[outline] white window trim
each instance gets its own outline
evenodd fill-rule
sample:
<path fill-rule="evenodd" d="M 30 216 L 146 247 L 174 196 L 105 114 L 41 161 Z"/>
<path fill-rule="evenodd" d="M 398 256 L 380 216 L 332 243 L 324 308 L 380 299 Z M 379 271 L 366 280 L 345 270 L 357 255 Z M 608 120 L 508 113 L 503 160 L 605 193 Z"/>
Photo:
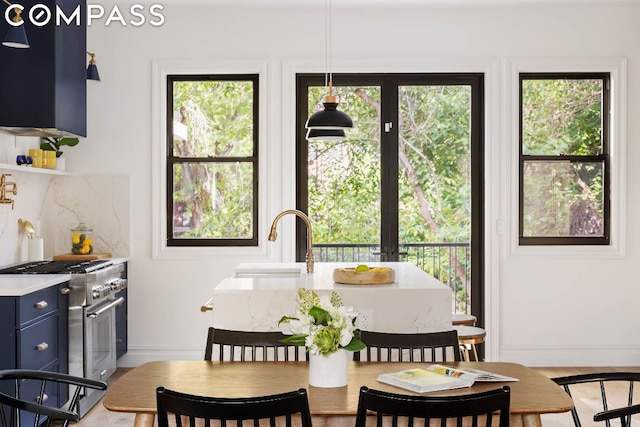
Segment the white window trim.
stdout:
<path fill-rule="evenodd" d="M 158 60 L 152 62 L 152 139 L 151 143 L 152 159 L 152 220 L 151 227 L 153 259 L 209 259 L 213 256 L 266 255 L 267 205 L 266 190 L 268 186 L 266 170 L 267 144 L 266 132 L 268 120 L 267 114 L 268 90 L 268 60 L 223 60 L 217 59 L 213 61 L 173 60 Z M 167 76 L 174 74 L 259 74 L 259 80 L 259 144 L 258 161 L 259 173 L 258 180 L 259 184 L 258 195 L 259 206 L 258 214 L 258 232 L 264 235 L 258 234 L 258 247 L 227 246 L 179 247 L 167 247 L 166 212 L 165 202 L 166 192 L 166 89 Z"/>
<path fill-rule="evenodd" d="M 507 91 L 510 102 L 508 123 L 510 127 L 510 142 L 508 152 L 510 163 L 510 178 L 509 204 L 511 224 L 510 231 L 510 255 L 515 256 L 557 256 L 573 258 L 624 258 L 626 251 L 626 121 L 627 113 L 626 96 L 627 86 L 626 75 L 627 63 L 626 58 L 612 57 L 602 58 L 525 58 L 513 59 L 510 63 L 510 76 Z M 611 105 L 609 153 L 610 165 L 610 245 L 545 245 L 539 246 L 519 245 L 519 203 L 519 74 L 528 72 L 544 73 L 563 72 L 610 72 L 610 83 Z"/>

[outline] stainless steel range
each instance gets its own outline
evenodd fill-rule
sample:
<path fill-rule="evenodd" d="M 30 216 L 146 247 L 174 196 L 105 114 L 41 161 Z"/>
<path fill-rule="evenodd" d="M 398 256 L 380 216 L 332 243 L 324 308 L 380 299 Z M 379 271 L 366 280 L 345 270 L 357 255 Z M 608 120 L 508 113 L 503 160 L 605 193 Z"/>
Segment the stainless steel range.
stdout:
<path fill-rule="evenodd" d="M 90 261 L 39 261 L 22 264 L 0 270 L 0 274 L 71 274 L 69 301 L 69 374 L 83 377 L 106 381 L 116 370 L 115 308 L 124 302 L 124 298 L 115 299 L 115 293 L 127 286 L 127 280 L 120 277 L 125 265 L 121 263 L 115 263 L 111 260 L 92 260 Z M 104 391 L 94 390 L 84 390 L 78 404 L 80 416 L 84 416 L 104 395 Z"/>

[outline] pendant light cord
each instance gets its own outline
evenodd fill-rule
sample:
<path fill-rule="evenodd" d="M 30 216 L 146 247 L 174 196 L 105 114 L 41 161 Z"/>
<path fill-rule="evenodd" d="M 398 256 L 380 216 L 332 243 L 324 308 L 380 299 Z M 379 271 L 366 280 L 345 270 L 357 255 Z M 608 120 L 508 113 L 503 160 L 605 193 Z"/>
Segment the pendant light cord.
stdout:
<path fill-rule="evenodd" d="M 335 102 L 335 98 L 333 95 L 332 68 L 332 60 L 331 56 L 332 48 L 332 36 L 331 32 L 332 26 L 331 0 L 325 0 L 325 68 L 326 66 L 325 75 L 325 86 L 328 86 L 329 90 L 328 96 L 326 98 L 326 102 Z"/>
<path fill-rule="evenodd" d="M 329 82 L 330 88 L 329 86 L 331 96 L 333 95 L 332 70 L 332 56 L 331 58 L 332 50 L 332 13 L 331 15 L 332 3 L 331 5 L 332 0 L 328 0 L 329 7 L 328 8 L 328 15 L 327 19 L 328 23 L 328 29 L 327 34 L 328 40 L 327 45 L 328 43 L 328 64 Z"/>
<path fill-rule="evenodd" d="M 324 0 L 324 20 L 325 42 L 325 75 L 324 84 L 326 88 L 328 85 L 328 74 L 329 70 L 328 63 L 328 39 L 327 35 L 328 21 L 327 15 L 328 5 L 328 1 L 330 0 Z"/>

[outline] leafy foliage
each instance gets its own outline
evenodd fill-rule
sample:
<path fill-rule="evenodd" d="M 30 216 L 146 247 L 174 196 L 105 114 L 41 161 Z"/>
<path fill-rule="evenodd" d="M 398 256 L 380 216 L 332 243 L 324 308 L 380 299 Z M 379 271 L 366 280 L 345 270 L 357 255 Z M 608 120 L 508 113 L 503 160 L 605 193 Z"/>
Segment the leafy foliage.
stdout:
<path fill-rule="evenodd" d="M 283 332 L 291 335 L 281 340 L 283 343 L 307 347 L 312 354 L 320 354 L 325 356 L 335 352 L 341 348 L 351 351 L 358 351 L 364 349 L 365 345 L 360 339 L 360 332 L 355 326 L 357 314 L 352 307 L 345 307 L 339 295 L 334 291 L 328 296 L 319 296 L 315 291 L 304 288 L 298 288 L 298 306 L 295 316 L 283 316 L 278 324 L 284 327 Z"/>
<path fill-rule="evenodd" d="M 68 146 L 72 147 L 77 145 L 79 142 L 79 138 L 71 137 L 42 137 L 41 140 L 40 149 L 47 151 L 56 151 L 56 157 L 59 158 L 64 153 L 61 149 L 62 146 Z"/>
<path fill-rule="evenodd" d="M 603 152 L 602 121 L 603 80 L 595 79 L 522 79 L 522 153 L 529 156 L 597 156 Z M 574 157 L 572 161 L 542 160 L 534 158 L 525 161 L 523 167 L 523 189 L 524 193 L 523 222 L 523 235 L 537 237 L 600 236 L 604 234 L 604 163 L 578 159 Z"/>
<path fill-rule="evenodd" d="M 243 238 L 252 235 L 253 183 L 254 164 L 249 160 L 253 154 L 253 87 L 250 81 L 203 81 L 174 82 L 174 119 L 187 127 L 187 138 L 174 138 L 172 146 L 175 157 L 187 159 L 174 165 L 174 225 L 178 235 L 188 237 Z M 398 199 L 400 242 L 470 242 L 470 127 L 470 87 L 463 85 L 406 85 L 398 91 L 399 125 L 399 156 Z M 341 108 L 353 118 L 355 128 L 349 131 L 346 142 L 309 142 L 308 173 L 309 214 L 314 224 L 314 238 L 317 243 L 379 243 L 381 201 L 380 88 L 376 86 L 334 87 Z M 602 152 L 602 82 L 597 79 L 534 79 L 523 82 L 523 153 L 530 155 L 595 155 Z M 603 166 L 596 162 L 577 165 L 525 162 L 524 170 L 526 235 L 594 235 L 602 232 L 603 192 Z M 451 283 L 467 283 L 468 264 L 461 264 L 455 254 L 442 261 L 450 272 L 430 272 L 435 276 L 447 274 Z M 309 89 L 309 114 L 321 108 L 327 88 L 317 87 Z M 227 158 L 248 159 L 236 161 L 216 161 Z"/>
<path fill-rule="evenodd" d="M 251 81 L 180 81 L 174 82 L 174 120 L 187 127 L 187 138 L 173 138 L 173 156 L 191 160 L 175 164 L 173 172 L 173 211 L 174 237 L 237 239 L 253 237 L 253 183 L 254 165 L 251 159 L 253 155 L 253 86 Z M 226 161 L 225 158 L 240 158 L 236 161 Z"/>

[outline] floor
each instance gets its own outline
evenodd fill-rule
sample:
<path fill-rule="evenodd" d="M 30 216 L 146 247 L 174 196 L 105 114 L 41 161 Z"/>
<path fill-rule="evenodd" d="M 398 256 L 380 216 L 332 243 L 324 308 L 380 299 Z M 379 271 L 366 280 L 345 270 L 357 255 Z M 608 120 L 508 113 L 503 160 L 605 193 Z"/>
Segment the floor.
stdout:
<path fill-rule="evenodd" d="M 81 427 L 109 426 L 110 427 L 133 427 L 134 415 L 130 414 L 111 412 L 106 410 L 100 402 L 75 425 Z M 539 372 L 549 377 L 555 377 L 582 373 L 608 371 L 629 371 L 640 372 L 640 367 L 630 368 L 572 368 L 534 368 Z M 542 422 L 545 427 L 573 427 L 574 425 L 569 413 L 564 414 L 542 415 Z M 598 399 L 598 389 L 591 389 L 582 393 L 574 393 L 574 400 L 578 406 L 589 406 Z M 130 369 L 120 368 L 111 379 L 116 382 L 118 378 Z M 581 420 L 584 427 L 599 425 L 587 419 Z M 634 421 L 633 426 L 640 426 L 640 418 Z M 637 391 L 638 397 L 635 401 L 640 403 L 640 390 Z M 626 392 L 623 399 L 626 399 Z"/>
<path fill-rule="evenodd" d="M 77 423 L 75 425 L 79 427 L 96 427 L 100 426 L 111 427 L 132 427 L 134 423 L 135 414 L 112 412 L 105 409 L 101 402 L 100 402 L 93 408 Z M 115 374 L 111 377 L 111 381 L 117 381 L 118 378 L 130 370 L 132 368 L 118 368 Z"/>
<path fill-rule="evenodd" d="M 591 385 L 582 389 L 574 389 L 573 394 L 574 403 L 578 409 L 578 413 L 593 414 L 602 410 L 599 387 Z M 622 372 L 640 372 L 640 367 L 606 368 L 574 368 L 567 367 L 563 368 L 534 368 L 539 372 L 550 378 L 564 376 L 593 372 L 615 371 Z M 542 422 L 545 427 L 575 427 L 570 413 L 562 413 L 564 414 L 542 415 Z M 610 395 L 609 404 L 609 408 L 626 406 L 626 400 L 628 396 L 628 390 L 624 389 Z M 585 415 L 580 420 L 583 426 L 592 426 L 607 427 L 602 423 L 597 423 Z M 632 421 L 631 425 L 635 427 L 640 427 L 640 416 L 635 416 Z M 640 390 L 635 390 L 633 403 L 640 403 Z M 620 426 L 619 422 L 612 422 L 611 426 Z"/>

